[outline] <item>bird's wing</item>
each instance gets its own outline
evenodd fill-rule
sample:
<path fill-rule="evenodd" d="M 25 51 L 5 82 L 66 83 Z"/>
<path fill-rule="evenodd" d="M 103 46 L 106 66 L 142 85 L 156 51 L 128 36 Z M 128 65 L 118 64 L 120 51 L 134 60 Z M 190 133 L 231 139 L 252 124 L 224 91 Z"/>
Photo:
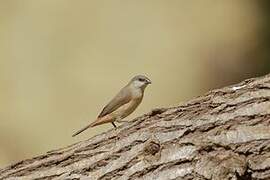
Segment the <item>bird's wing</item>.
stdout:
<path fill-rule="evenodd" d="M 98 117 L 99 118 L 111 113 L 123 105 L 127 103 L 131 100 L 132 96 L 131 98 L 131 93 L 129 89 L 127 88 L 129 87 L 123 87 L 125 88 L 121 89 L 119 93 L 105 106 L 101 112 Z"/>

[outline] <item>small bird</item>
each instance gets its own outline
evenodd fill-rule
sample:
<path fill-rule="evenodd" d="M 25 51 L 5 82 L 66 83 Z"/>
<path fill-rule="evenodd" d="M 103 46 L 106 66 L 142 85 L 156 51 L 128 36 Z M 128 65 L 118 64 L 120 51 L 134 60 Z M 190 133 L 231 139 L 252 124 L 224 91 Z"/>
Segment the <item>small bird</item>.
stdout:
<path fill-rule="evenodd" d="M 144 94 L 144 91 L 147 86 L 148 85 L 152 83 L 150 79 L 143 75 L 138 75 L 134 77 L 133 77 L 127 85 L 121 89 L 117 95 L 105 106 L 95 121 L 90 124 L 72 135 L 73 137 L 79 134 L 89 128 L 92 127 L 103 124 L 108 123 L 112 123 L 112 124 L 116 129 L 116 125 L 113 123 L 116 122 L 126 122 L 121 120 L 123 119 L 132 113 L 138 106 L 141 102 L 143 98 Z"/>

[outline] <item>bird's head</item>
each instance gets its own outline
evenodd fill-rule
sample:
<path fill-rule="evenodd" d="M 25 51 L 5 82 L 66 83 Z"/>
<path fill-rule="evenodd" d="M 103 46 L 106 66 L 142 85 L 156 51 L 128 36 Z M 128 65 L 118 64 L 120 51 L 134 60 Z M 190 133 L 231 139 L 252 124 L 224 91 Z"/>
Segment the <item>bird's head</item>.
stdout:
<path fill-rule="evenodd" d="M 135 88 L 139 88 L 144 90 L 146 87 L 148 85 L 152 83 L 150 79 L 143 75 L 138 75 L 134 77 L 133 77 L 130 82 L 129 84 L 133 85 Z"/>

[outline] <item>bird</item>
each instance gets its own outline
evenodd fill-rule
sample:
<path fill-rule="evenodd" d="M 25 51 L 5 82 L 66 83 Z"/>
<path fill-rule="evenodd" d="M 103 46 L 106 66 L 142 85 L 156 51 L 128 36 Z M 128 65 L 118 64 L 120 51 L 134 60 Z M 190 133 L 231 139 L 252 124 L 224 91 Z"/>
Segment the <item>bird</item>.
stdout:
<path fill-rule="evenodd" d="M 152 83 L 150 79 L 144 75 L 136 75 L 130 80 L 128 84 L 121 89 L 115 97 L 103 108 L 101 112 L 96 119 L 96 120 L 85 127 L 76 132 L 71 136 L 76 136 L 89 128 L 103 124 L 108 123 L 112 123 L 115 129 L 116 128 L 117 128 L 114 122 L 120 122 L 118 123 L 126 122 L 122 120 L 136 110 L 135 109 L 140 105 L 144 96 L 144 91 L 147 86 Z"/>

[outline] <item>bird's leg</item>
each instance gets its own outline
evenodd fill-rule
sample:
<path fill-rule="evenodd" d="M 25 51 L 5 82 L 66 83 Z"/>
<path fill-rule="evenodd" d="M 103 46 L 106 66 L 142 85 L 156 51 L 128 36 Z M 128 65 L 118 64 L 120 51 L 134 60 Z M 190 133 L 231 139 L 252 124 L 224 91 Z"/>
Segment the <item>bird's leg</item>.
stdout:
<path fill-rule="evenodd" d="M 117 127 L 113 121 L 112 124 L 114 127 L 114 128 L 118 128 Z"/>

